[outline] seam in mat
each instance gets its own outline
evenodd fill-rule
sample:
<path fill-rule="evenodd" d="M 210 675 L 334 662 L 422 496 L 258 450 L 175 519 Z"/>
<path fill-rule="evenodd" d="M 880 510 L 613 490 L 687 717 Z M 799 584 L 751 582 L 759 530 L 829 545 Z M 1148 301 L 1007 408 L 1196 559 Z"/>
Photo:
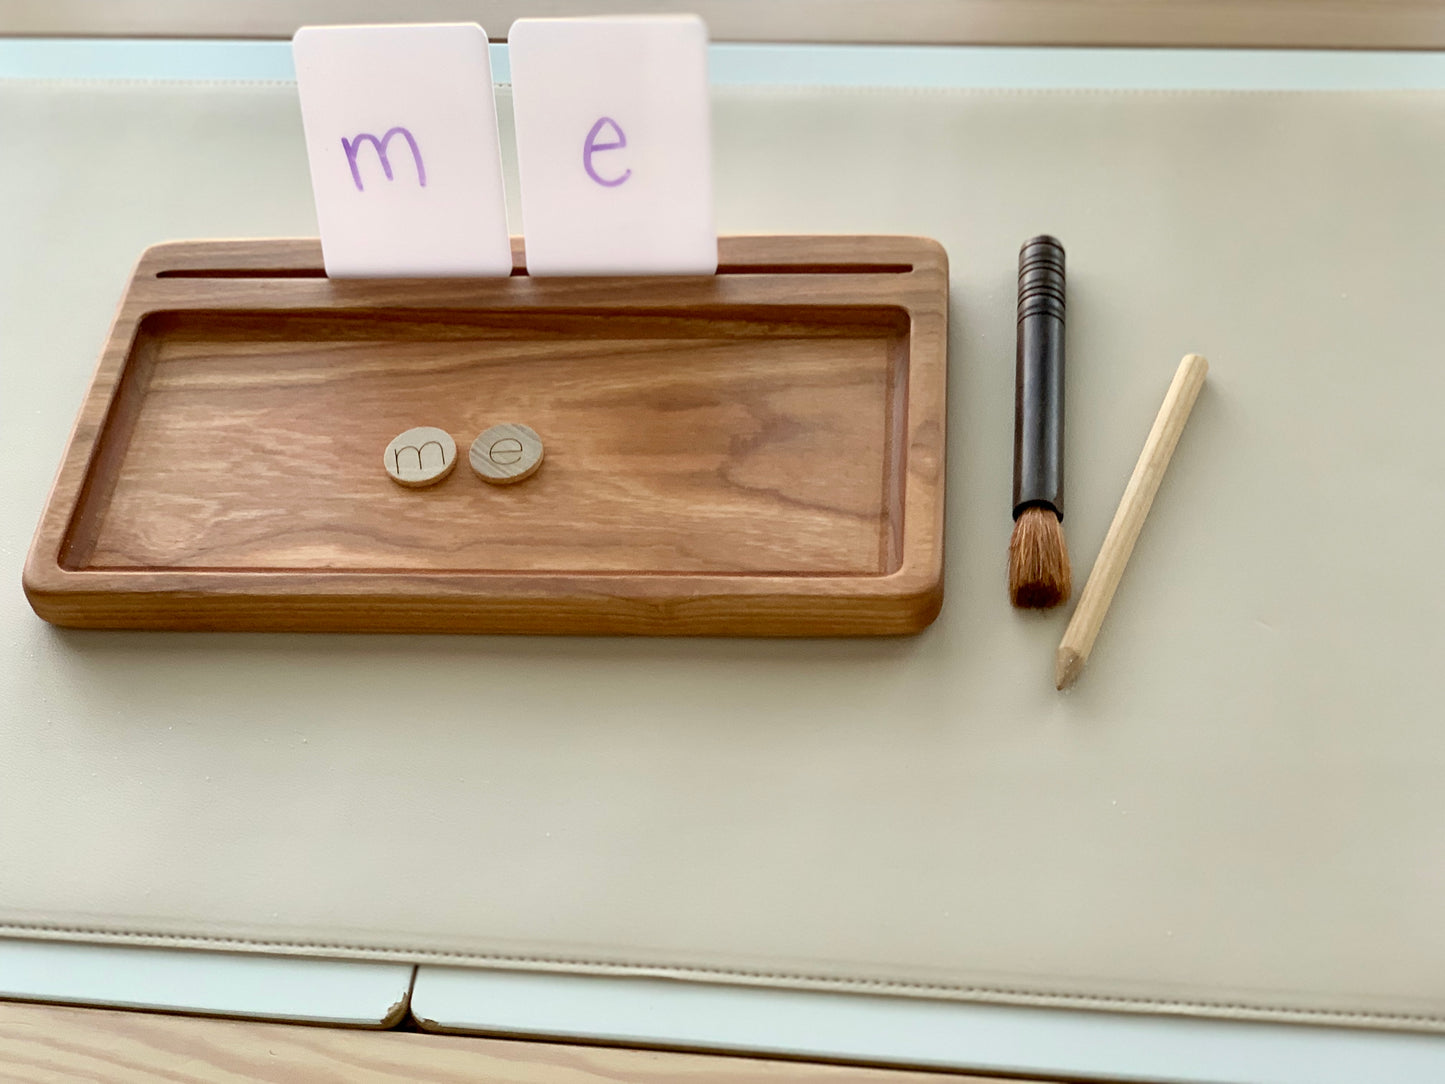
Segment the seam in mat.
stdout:
<path fill-rule="evenodd" d="M 1182 98 L 1215 97 L 1276 97 L 1283 98 L 1321 96 L 1414 96 L 1425 97 L 1445 95 L 1445 87 L 1313 87 L 1291 88 L 1209 87 L 1054 87 L 921 86 L 892 84 L 804 84 L 770 83 L 748 84 L 717 84 L 712 90 L 777 93 L 783 91 L 799 92 L 826 91 L 839 95 L 867 96 L 885 94 L 920 96 L 979 97 L 1134 97 Z"/>
<path fill-rule="evenodd" d="M 565 968 L 570 967 L 643 974 L 653 977 L 687 977 L 766 980 L 862 990 L 964 995 L 982 999 L 1026 998 L 1052 1002 L 1122 1009 L 1193 1010 L 1205 1015 L 1222 1011 L 1319 1020 L 1444 1025 L 1445 1016 L 1404 1013 L 1384 1013 L 1298 1008 L 1240 1001 L 1197 1001 L 1161 998 L 1136 998 L 993 986 L 911 982 L 808 974 L 804 972 L 746 970 L 720 967 L 658 964 L 578 958 L 460 952 L 433 949 L 379 948 L 341 942 L 269 941 L 199 935 L 180 935 L 139 931 L 120 931 L 97 928 L 0 923 L 0 934 L 40 933 L 87 935 L 109 939 L 146 939 L 182 944 L 247 947 L 254 949 L 292 949 L 354 952 L 373 957 L 401 957 L 414 962 L 425 960 L 500 966 L 525 964 L 537 967 Z"/>
<path fill-rule="evenodd" d="M 1144 97 L 1270 97 L 1387 95 L 1427 97 L 1445 95 L 1445 87 L 1319 87 L 1291 88 L 1205 87 L 1052 87 L 918 86 L 898 84 L 780 83 L 725 83 L 712 86 L 711 90 L 750 93 L 808 92 L 825 91 L 840 95 L 905 94 L 919 96 L 1021 97 L 1026 96 L 1079 97 L 1119 96 Z M 2 75 L 0 84 L 21 84 L 44 87 L 80 86 L 193 87 L 257 87 L 296 88 L 295 79 L 216 79 L 117 77 L 83 77 Z M 494 83 L 498 89 L 511 90 L 511 81 Z"/>
<path fill-rule="evenodd" d="M 296 87 L 295 80 L 274 79 L 218 78 L 214 79 L 115 77 L 83 77 L 4 75 L 0 77 L 0 84 L 21 84 L 39 87 L 105 87 L 109 86 L 166 88 L 171 87 L 203 88 L 208 87 L 222 88 L 243 87 Z"/>

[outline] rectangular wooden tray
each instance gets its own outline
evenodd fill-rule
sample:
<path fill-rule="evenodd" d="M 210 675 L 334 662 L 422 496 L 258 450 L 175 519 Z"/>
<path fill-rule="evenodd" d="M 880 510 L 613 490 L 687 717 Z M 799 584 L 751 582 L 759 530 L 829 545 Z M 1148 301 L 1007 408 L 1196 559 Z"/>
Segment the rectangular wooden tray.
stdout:
<path fill-rule="evenodd" d="M 24 591 L 40 617 L 73 627 L 255 630 L 786 635 L 901 635 L 925 628 L 942 605 L 947 259 L 938 243 L 917 237 L 723 237 L 717 277 L 530 279 L 521 268 L 499 280 L 327 280 L 316 240 L 194 241 L 157 245 L 143 254 L 123 299 L 26 563 Z M 466 449 L 481 430 L 504 420 L 531 425 L 545 440 L 545 464 L 533 478 L 511 487 L 484 485 L 465 464 Z M 441 427 L 455 436 L 462 462 L 442 484 L 414 491 L 394 484 L 382 468 L 382 451 L 397 433 L 419 424 Z"/>

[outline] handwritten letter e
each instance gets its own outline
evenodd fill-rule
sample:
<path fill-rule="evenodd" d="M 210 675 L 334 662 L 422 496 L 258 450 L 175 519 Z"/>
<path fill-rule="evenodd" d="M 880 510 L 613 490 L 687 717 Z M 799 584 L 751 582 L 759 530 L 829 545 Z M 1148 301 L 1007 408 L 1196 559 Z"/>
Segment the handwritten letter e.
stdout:
<path fill-rule="evenodd" d="M 583 165 L 588 176 L 599 185 L 611 188 L 621 185 L 631 177 L 632 172 L 629 167 L 621 175 L 611 178 L 605 178 L 596 171 L 593 161 L 594 154 L 605 151 L 623 149 L 628 146 L 626 136 L 616 121 L 604 116 L 598 119 L 590 129 L 584 142 L 583 155 Z M 613 140 L 606 142 L 598 142 L 598 137 L 605 127 L 610 127 L 617 137 Z"/>
<path fill-rule="evenodd" d="M 423 160 L 416 141 L 407 128 L 398 126 L 390 129 L 379 139 L 370 133 L 360 133 L 352 140 L 341 138 L 342 145 L 347 158 L 353 180 L 358 191 L 365 191 L 357 161 L 358 152 L 364 142 L 368 142 L 375 148 L 386 179 L 393 180 L 393 173 L 387 152 L 387 143 L 398 134 L 404 138 L 412 154 L 417 171 L 419 187 L 426 187 L 426 175 Z"/>

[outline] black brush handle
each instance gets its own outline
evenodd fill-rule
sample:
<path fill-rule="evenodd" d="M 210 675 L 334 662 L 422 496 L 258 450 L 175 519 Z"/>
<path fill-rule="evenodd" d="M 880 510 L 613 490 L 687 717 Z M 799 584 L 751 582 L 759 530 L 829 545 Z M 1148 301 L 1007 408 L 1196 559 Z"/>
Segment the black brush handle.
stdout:
<path fill-rule="evenodd" d="M 1064 512 L 1063 450 L 1065 409 L 1065 251 L 1057 239 L 1043 234 L 1024 243 L 1019 255 L 1013 496 L 1015 520 L 1029 506 L 1048 506 L 1062 519 Z"/>

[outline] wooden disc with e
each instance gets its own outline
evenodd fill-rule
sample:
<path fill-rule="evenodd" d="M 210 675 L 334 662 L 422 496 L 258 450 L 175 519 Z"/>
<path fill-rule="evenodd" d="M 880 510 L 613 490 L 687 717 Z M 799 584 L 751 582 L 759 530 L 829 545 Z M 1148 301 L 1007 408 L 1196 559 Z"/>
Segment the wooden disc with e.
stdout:
<path fill-rule="evenodd" d="M 487 428 L 471 445 L 469 460 L 472 469 L 485 481 L 495 484 L 511 484 L 528 478 L 538 470 L 543 460 L 543 444 L 537 433 L 528 426 L 514 423 L 504 423 Z"/>
<path fill-rule="evenodd" d="M 456 465 L 457 448 L 453 437 L 443 429 L 424 426 L 406 430 L 391 441 L 384 453 L 385 469 L 392 479 L 402 485 L 410 487 L 425 487 L 439 482 L 449 474 Z"/>

